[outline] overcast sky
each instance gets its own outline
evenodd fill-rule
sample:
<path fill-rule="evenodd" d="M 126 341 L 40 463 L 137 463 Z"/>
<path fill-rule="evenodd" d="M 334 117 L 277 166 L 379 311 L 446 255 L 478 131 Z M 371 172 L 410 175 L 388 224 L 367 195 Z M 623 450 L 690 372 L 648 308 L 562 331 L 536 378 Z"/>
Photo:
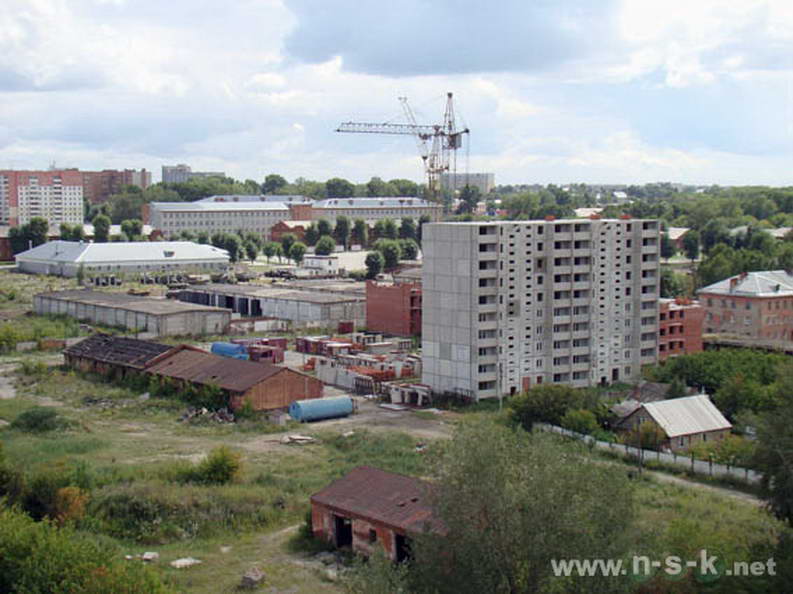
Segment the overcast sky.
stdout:
<path fill-rule="evenodd" d="M 83 168 L 149 168 L 158 180 L 161 164 L 189 163 L 195 170 L 222 170 L 234 177 L 260 179 L 271 172 L 323 180 L 336 175 L 361 183 L 374 175 L 424 179 L 416 146 L 411 137 L 338 134 L 333 131 L 341 121 L 403 121 L 398 97 L 407 95 L 421 124 L 441 121 L 446 91 L 455 93 L 458 119 L 471 129 L 469 150 L 458 153 L 458 171 L 493 171 L 498 183 L 633 182 L 664 181 L 731 184 L 793 185 L 793 3 L 789 0 L 558 0 L 400 0 L 393 2 L 350 0 L 3 0 L 0 16 L 0 168 L 46 168 L 50 163 Z"/>

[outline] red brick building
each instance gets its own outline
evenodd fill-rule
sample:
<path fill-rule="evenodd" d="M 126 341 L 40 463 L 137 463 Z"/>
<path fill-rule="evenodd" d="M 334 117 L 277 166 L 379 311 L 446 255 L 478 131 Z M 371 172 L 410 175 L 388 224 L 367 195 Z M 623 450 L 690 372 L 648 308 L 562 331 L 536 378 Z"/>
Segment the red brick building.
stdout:
<path fill-rule="evenodd" d="M 659 360 L 663 361 L 669 357 L 684 354 L 699 352 L 703 350 L 702 332 L 705 313 L 704 309 L 699 302 L 677 298 L 679 299 L 659 299 Z"/>
<path fill-rule="evenodd" d="M 422 300 L 421 283 L 383 283 L 369 280 L 366 285 L 366 320 L 367 330 L 400 336 L 417 336 L 421 335 L 422 317 Z"/>
<path fill-rule="evenodd" d="M 368 555 L 379 545 L 390 559 L 399 562 L 410 557 L 410 537 L 426 530 L 441 531 L 440 523 L 433 518 L 429 500 L 430 490 L 429 484 L 418 479 L 362 465 L 354 469 L 311 497 L 312 519 L 314 537 L 333 543 L 338 548 L 351 547 L 353 551 Z"/>
<path fill-rule="evenodd" d="M 699 290 L 698 294 L 705 311 L 705 332 L 709 334 L 721 334 L 760 340 L 793 341 L 793 274 L 783 270 L 775 271 L 749 272 L 726 279 Z"/>
<path fill-rule="evenodd" d="M 270 230 L 270 240 L 276 242 L 280 243 L 284 235 L 289 233 L 294 234 L 298 241 L 303 241 L 305 236 L 305 232 L 312 222 L 309 220 L 290 220 L 286 221 L 279 221 L 272 226 Z"/>
<path fill-rule="evenodd" d="M 91 171 L 82 172 L 83 182 L 83 191 L 85 199 L 92 204 L 103 203 L 112 195 L 121 192 L 125 186 L 130 185 L 145 189 L 151 185 L 151 173 L 144 169 L 140 171 L 128 169 L 124 170 L 113 170 Z"/>

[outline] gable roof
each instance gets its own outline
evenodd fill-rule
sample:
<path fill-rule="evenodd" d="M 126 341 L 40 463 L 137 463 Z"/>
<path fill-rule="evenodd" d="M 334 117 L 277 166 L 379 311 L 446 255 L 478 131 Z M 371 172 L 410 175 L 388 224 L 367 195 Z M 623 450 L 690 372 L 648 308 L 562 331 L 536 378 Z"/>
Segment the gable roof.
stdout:
<path fill-rule="evenodd" d="M 149 363 L 164 353 L 170 351 L 173 347 L 158 343 L 98 333 L 90 336 L 79 342 L 66 348 L 64 352 L 69 355 L 86 358 L 101 362 L 124 365 L 142 370 Z"/>
<path fill-rule="evenodd" d="M 422 532 L 427 524 L 436 531 L 441 527 L 439 521 L 433 518 L 433 514 L 429 499 L 431 487 L 429 483 L 413 477 L 389 472 L 368 466 L 359 466 L 310 497 L 312 502 L 367 519 L 376 521 L 406 532 Z"/>
<path fill-rule="evenodd" d="M 150 373 L 203 385 L 214 385 L 229 391 L 242 393 L 259 383 L 283 371 L 289 371 L 287 368 L 268 363 L 239 360 L 212 354 L 186 345 L 182 345 L 166 356 L 152 364 L 148 369 Z"/>
<path fill-rule="evenodd" d="M 758 297 L 774 297 L 793 296 L 793 274 L 783 270 L 750 272 L 728 278 L 700 289 L 697 293 L 706 294 Z"/>
<path fill-rule="evenodd" d="M 708 396 L 704 395 L 685 397 L 649 403 L 645 403 L 642 407 L 663 430 L 669 438 L 731 428 L 732 426 L 710 400 Z"/>
<path fill-rule="evenodd" d="M 229 261 L 228 251 L 209 245 L 204 245 L 186 241 L 162 242 L 121 242 L 95 243 L 55 240 L 40 245 L 19 254 L 14 258 L 23 261 L 40 261 L 78 264 L 107 263 L 143 262 L 160 261 L 171 263 L 198 261 Z"/>

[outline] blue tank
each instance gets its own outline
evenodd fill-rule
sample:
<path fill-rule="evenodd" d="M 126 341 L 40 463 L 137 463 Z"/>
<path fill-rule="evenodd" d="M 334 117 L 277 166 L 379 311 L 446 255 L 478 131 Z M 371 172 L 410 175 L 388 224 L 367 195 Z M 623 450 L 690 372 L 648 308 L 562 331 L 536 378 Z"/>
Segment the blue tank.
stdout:
<path fill-rule="evenodd" d="M 353 411 L 354 407 L 352 398 L 345 396 L 338 397 L 302 400 L 295 401 L 290 404 L 289 411 L 290 416 L 297 421 L 304 422 L 328 419 L 349 416 Z"/>
<path fill-rule="evenodd" d="M 211 352 L 214 354 L 227 357 L 239 358 L 243 358 L 247 359 L 247 351 L 244 345 L 225 342 L 214 342 L 211 346 Z"/>

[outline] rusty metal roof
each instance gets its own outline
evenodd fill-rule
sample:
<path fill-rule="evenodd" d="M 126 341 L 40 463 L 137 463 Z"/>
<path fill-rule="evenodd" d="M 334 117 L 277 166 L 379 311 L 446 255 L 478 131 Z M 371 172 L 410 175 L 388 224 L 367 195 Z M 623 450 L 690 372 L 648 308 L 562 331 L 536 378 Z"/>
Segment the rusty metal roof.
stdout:
<path fill-rule="evenodd" d="M 327 506 L 337 511 L 384 524 L 405 532 L 423 532 L 428 525 L 433 530 L 440 529 L 440 522 L 433 517 L 430 501 L 430 484 L 417 478 L 385 471 L 367 466 L 361 466 L 352 470 L 311 497 L 311 502 Z"/>
<path fill-rule="evenodd" d="M 173 348 L 172 346 L 141 340 L 98 333 L 92 335 L 77 343 L 66 348 L 65 353 L 74 356 L 92 359 L 96 361 L 113 364 L 117 364 L 140 369 L 145 368 L 147 364 L 159 356 Z"/>
<path fill-rule="evenodd" d="M 154 374 L 205 385 L 214 385 L 229 391 L 242 393 L 264 380 L 277 374 L 287 368 L 264 362 L 252 362 L 224 357 L 212 354 L 193 348 L 183 346 L 151 365 L 147 371 Z"/>

